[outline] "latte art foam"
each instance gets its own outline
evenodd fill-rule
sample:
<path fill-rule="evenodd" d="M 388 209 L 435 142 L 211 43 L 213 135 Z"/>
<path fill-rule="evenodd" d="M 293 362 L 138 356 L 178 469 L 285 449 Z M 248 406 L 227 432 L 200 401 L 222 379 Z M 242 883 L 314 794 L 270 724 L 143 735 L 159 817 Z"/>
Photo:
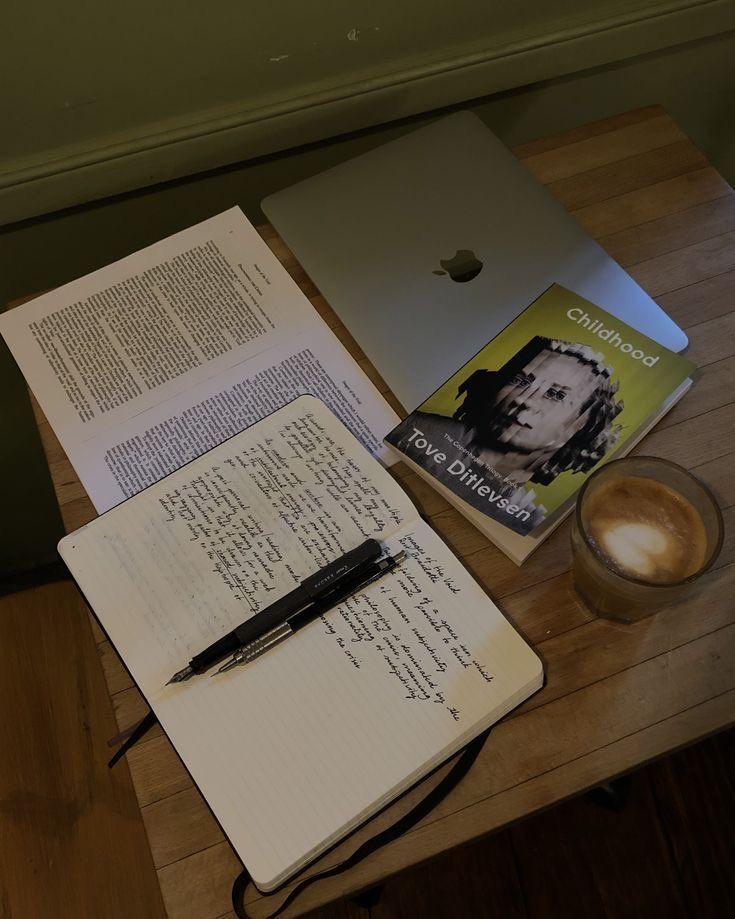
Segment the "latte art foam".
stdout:
<path fill-rule="evenodd" d="M 672 489 L 652 479 L 634 476 L 621 476 L 608 481 L 589 496 L 584 508 L 585 528 L 593 547 L 609 566 L 623 574 L 655 583 L 671 583 L 681 580 L 698 571 L 704 562 L 706 551 L 706 535 L 702 519 L 690 502 Z"/>

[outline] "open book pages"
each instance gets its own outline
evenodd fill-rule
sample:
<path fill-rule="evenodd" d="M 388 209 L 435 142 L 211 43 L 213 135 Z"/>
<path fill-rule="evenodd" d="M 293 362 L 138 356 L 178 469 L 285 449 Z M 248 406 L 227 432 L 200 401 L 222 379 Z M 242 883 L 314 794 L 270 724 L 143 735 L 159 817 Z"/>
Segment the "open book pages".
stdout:
<path fill-rule="evenodd" d="M 515 560 L 523 560 L 564 515 L 587 476 L 600 464 L 626 453 L 687 387 L 696 365 L 638 332 L 590 302 L 558 285 L 553 285 L 386 436 L 386 442 Z"/>
<path fill-rule="evenodd" d="M 540 687 L 542 663 L 417 512 L 398 485 L 318 399 L 306 396 L 298 399 L 98 518 L 60 542 L 61 555 L 257 885 L 272 890 Z M 198 652 L 324 565 L 370 536 L 382 540 L 392 554 L 403 548 L 409 556 L 403 564 L 249 665 L 214 678 L 202 676 L 177 685 L 165 685 L 168 678 Z"/>
<path fill-rule="evenodd" d="M 321 398 L 370 451 L 382 459 L 392 461 L 381 440 L 399 419 L 322 319 L 238 207 L 231 209 L 0 316 L 0 330 L 97 510 L 108 509 L 303 393 Z"/>

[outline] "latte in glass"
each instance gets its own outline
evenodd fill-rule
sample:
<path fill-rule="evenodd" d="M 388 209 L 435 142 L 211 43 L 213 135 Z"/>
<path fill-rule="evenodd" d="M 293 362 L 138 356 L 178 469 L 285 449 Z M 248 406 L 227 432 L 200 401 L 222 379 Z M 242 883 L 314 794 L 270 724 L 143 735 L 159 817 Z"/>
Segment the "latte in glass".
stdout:
<path fill-rule="evenodd" d="M 679 581 L 698 571 L 704 562 L 707 544 L 703 520 L 692 504 L 680 494 L 657 480 L 636 476 L 613 477 L 593 493 L 585 507 L 585 526 L 590 544 L 608 566 L 624 575 L 662 584 Z"/>
<path fill-rule="evenodd" d="M 712 565 L 720 550 L 723 538 L 722 516 L 714 496 L 705 485 L 677 464 L 651 457 L 632 457 L 608 463 L 592 474 L 580 491 L 572 529 L 573 568 L 575 588 L 587 605 L 598 615 L 628 621 L 640 619 L 676 600 Z"/>

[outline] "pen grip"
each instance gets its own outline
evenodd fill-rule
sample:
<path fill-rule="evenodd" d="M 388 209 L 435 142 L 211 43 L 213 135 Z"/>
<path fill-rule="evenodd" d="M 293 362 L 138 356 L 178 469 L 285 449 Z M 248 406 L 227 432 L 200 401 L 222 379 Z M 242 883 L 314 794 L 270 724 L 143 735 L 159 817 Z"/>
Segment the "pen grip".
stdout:
<path fill-rule="evenodd" d="M 209 647 L 191 659 L 189 665 L 195 673 L 199 674 L 204 672 L 226 657 L 230 655 L 236 651 L 240 645 L 239 641 L 234 632 L 230 632 L 215 642 Z"/>
<path fill-rule="evenodd" d="M 232 631 L 215 642 L 209 647 L 191 659 L 190 665 L 196 674 L 204 672 L 245 645 L 258 638 L 285 620 L 289 614 L 301 608 L 307 599 L 307 595 L 301 588 L 297 588 L 261 612 L 251 617 Z"/>
<path fill-rule="evenodd" d="M 299 587 L 243 623 L 234 630 L 239 646 L 246 645 L 282 623 L 290 616 L 302 608 L 308 601 L 308 594 L 303 588 Z"/>

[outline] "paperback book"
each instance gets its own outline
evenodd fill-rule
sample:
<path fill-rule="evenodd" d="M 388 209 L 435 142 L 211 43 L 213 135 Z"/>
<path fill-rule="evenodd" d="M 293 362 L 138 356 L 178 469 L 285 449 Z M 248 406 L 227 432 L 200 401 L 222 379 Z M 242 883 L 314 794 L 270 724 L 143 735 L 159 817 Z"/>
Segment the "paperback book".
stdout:
<path fill-rule="evenodd" d="M 628 452 L 689 387 L 694 364 L 633 329 L 597 306 L 559 285 L 553 285 L 462 367 L 387 436 L 386 441 L 415 471 L 432 481 L 445 497 L 470 519 L 516 562 L 521 563 L 564 516 L 585 478 L 602 463 Z"/>

